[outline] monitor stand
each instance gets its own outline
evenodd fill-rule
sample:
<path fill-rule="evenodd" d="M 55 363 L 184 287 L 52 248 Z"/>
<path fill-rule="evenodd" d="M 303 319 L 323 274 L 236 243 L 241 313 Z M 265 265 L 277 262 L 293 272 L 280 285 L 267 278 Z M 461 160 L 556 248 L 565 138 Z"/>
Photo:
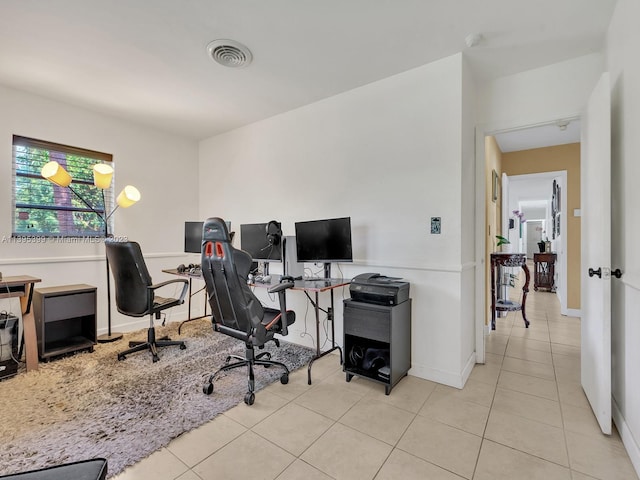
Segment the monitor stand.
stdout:
<path fill-rule="evenodd" d="M 264 261 L 263 264 L 263 271 L 262 275 L 265 276 L 269 275 L 269 263 L 268 261 Z"/>
<path fill-rule="evenodd" d="M 324 279 L 329 280 L 331 277 L 331 264 L 330 262 L 326 262 L 325 264 L 324 262 Z"/>

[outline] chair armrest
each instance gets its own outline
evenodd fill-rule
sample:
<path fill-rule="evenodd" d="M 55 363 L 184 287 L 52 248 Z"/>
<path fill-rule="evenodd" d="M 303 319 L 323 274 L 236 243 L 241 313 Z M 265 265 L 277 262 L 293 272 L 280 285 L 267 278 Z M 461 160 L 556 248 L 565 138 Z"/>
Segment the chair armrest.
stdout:
<path fill-rule="evenodd" d="M 278 293 L 282 322 L 281 320 L 282 329 L 280 333 L 283 337 L 284 336 L 288 335 L 288 319 L 286 303 L 286 290 L 291 288 L 294 286 L 294 282 L 290 281 L 285 281 L 269 288 L 268 291 L 270 293 Z"/>
<path fill-rule="evenodd" d="M 294 282 L 283 282 L 285 283 L 280 283 L 273 286 L 268 289 L 268 293 L 277 293 L 284 290 L 291 288 L 294 286 Z"/>
<path fill-rule="evenodd" d="M 179 299 L 180 303 L 183 303 L 186 295 L 189 284 L 189 281 L 185 279 L 171 279 L 173 280 L 168 280 L 160 283 L 149 286 L 147 288 L 155 293 L 155 290 L 168 285 L 179 283 L 183 283 L 183 287 Z"/>

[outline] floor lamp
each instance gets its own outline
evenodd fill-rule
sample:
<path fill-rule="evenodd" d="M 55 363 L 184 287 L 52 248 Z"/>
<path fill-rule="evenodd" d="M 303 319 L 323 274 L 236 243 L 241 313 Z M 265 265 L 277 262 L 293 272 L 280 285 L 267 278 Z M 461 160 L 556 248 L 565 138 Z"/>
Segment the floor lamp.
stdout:
<path fill-rule="evenodd" d="M 69 188 L 87 207 L 101 219 L 104 225 L 104 234 L 106 239 L 109 235 L 108 228 L 108 221 L 118 207 L 127 208 L 140 200 L 141 196 L 136 187 L 128 185 L 119 193 L 116 199 L 116 206 L 107 216 L 104 191 L 110 187 L 113 174 L 113 168 L 109 165 L 102 163 L 94 164 L 93 169 L 94 185 L 102 191 L 103 213 L 99 211 L 84 198 L 71 186 L 72 178 L 70 174 L 56 161 L 51 161 L 44 165 L 41 172 L 42 177 L 61 187 Z M 107 281 L 108 323 L 108 328 L 107 333 L 97 337 L 97 341 L 101 343 L 111 342 L 121 339 L 123 335 L 122 333 L 115 333 L 111 331 L 111 306 L 110 283 L 110 271 L 108 259 L 106 259 Z"/>

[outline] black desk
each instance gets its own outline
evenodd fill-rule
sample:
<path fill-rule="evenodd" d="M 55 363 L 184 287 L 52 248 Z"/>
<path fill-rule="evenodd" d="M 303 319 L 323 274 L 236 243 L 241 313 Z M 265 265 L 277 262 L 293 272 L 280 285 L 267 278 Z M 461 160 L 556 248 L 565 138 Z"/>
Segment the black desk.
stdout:
<path fill-rule="evenodd" d="M 194 293 L 192 291 L 192 282 L 194 278 L 198 279 L 203 280 L 201 271 L 198 268 L 197 273 L 189 273 L 188 271 L 180 272 L 176 269 L 163 269 L 162 272 L 178 276 L 189 279 L 188 311 L 188 317 L 185 321 L 181 322 L 178 328 L 178 334 L 180 334 L 183 324 L 191 321 L 196 320 L 207 317 L 207 299 L 205 293 L 204 315 L 199 317 L 191 318 L 191 300 L 192 296 L 204 290 L 206 291 L 206 286 L 202 287 Z"/>
<path fill-rule="evenodd" d="M 343 365 L 343 355 L 341 347 L 335 344 L 334 307 L 334 299 L 333 290 L 350 284 L 350 280 L 331 278 L 332 279 L 310 280 L 296 280 L 291 290 L 303 291 L 314 307 L 316 323 L 316 354 L 311 360 L 308 365 L 308 384 L 312 385 L 311 374 L 311 369 L 314 361 L 336 350 L 340 351 L 340 365 Z M 330 292 L 330 306 L 327 312 L 327 316 L 328 320 L 331 324 L 331 348 L 321 352 L 320 341 L 320 313 L 319 294 L 326 291 Z M 268 288 L 280 282 L 280 275 L 271 275 L 272 279 L 270 283 L 252 283 L 251 286 Z M 308 294 L 313 293 L 314 299 Z"/>
<path fill-rule="evenodd" d="M 316 323 L 316 354 L 309 363 L 308 368 L 308 384 L 311 385 L 311 368 L 314 361 L 336 350 L 340 351 L 340 365 L 343 365 L 343 355 L 341 347 L 335 344 L 334 307 L 334 301 L 333 290 L 350 284 L 350 280 L 331 278 L 333 279 L 309 280 L 296 280 L 291 290 L 303 291 L 314 307 Z M 331 324 L 331 348 L 325 351 L 321 351 L 320 344 L 320 315 L 319 294 L 326 291 L 330 291 L 330 303 L 331 305 L 327 311 L 328 320 Z M 200 270 L 196 273 L 178 272 L 177 269 L 166 269 L 162 272 L 189 278 L 189 286 L 188 319 L 181 323 L 178 330 L 179 334 L 183 324 L 190 321 L 202 318 L 204 317 L 191 318 L 191 309 L 192 283 L 193 278 L 202 279 L 202 274 Z M 281 275 L 271 275 L 271 282 L 265 283 L 259 282 L 248 284 L 253 287 L 268 288 L 279 283 Z M 205 315 L 206 317 L 207 300 L 205 297 Z M 206 289 L 206 286 L 195 292 L 196 293 Z M 308 294 L 314 293 L 314 299 Z"/>

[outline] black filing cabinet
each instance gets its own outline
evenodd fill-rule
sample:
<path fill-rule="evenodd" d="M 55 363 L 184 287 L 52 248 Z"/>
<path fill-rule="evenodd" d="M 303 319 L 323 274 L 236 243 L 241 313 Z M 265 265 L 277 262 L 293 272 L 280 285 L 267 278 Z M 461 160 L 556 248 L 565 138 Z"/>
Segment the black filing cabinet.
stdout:
<path fill-rule="evenodd" d="M 41 359 L 48 360 L 52 357 L 81 350 L 87 350 L 92 351 L 97 339 L 96 328 L 96 287 L 83 284 L 69 285 L 35 289 L 33 303 L 37 334 L 38 352 Z"/>
<path fill-rule="evenodd" d="M 345 356 L 344 369 L 347 383 L 356 375 L 381 383 L 385 385 L 385 392 L 388 396 L 392 388 L 407 374 L 411 364 L 411 298 L 397 305 L 390 306 L 362 302 L 346 299 L 344 303 L 343 319 L 344 323 L 344 346 Z"/>

